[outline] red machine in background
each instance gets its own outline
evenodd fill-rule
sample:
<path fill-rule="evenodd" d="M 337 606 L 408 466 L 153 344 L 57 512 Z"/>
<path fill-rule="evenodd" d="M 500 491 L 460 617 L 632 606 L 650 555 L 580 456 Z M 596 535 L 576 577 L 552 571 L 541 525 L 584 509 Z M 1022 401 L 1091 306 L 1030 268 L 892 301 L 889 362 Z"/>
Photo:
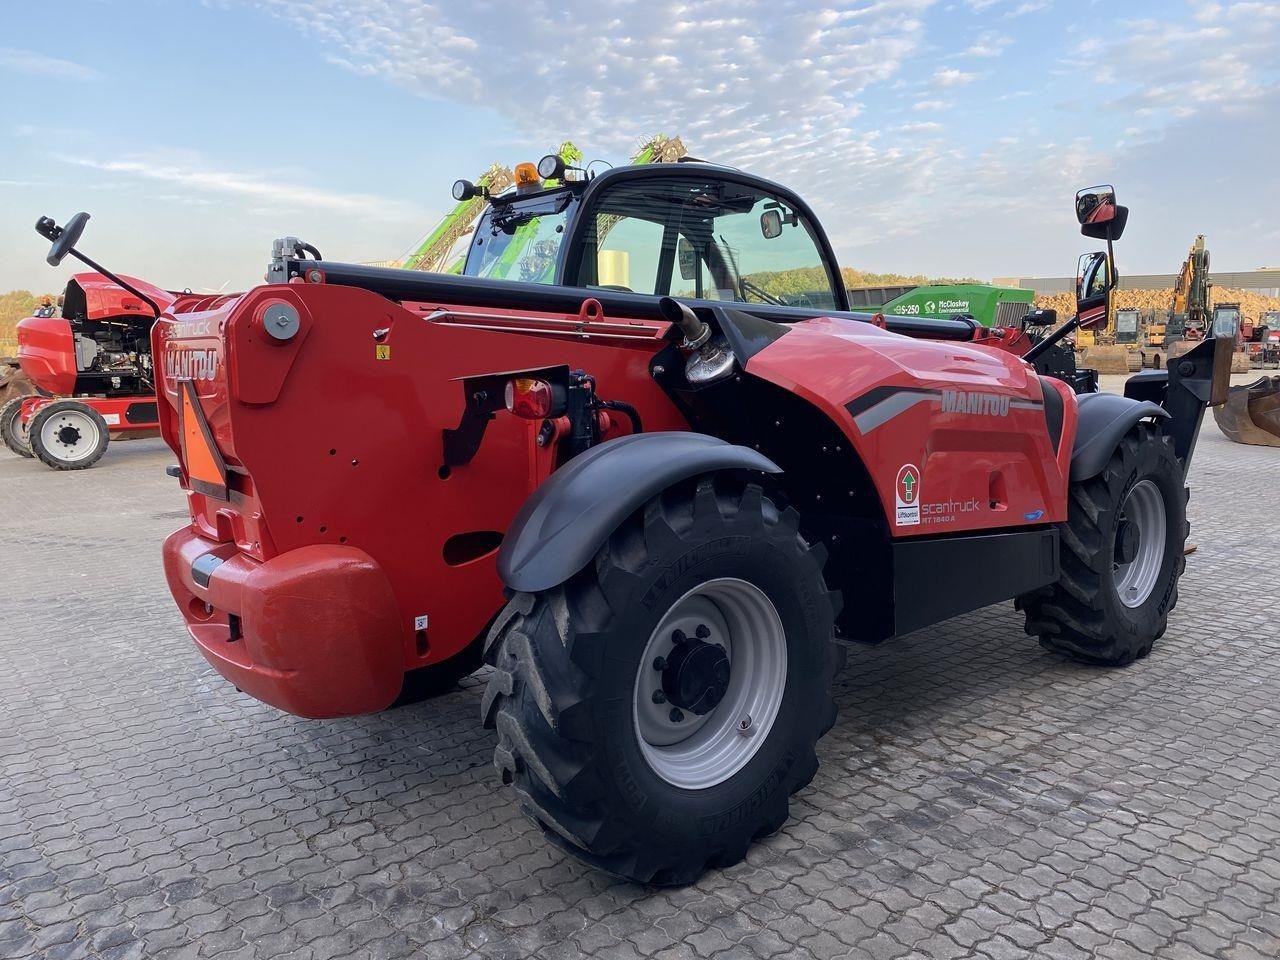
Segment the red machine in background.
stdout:
<path fill-rule="evenodd" d="M 101 458 L 110 440 L 129 439 L 159 435 L 150 334 L 159 310 L 181 306 L 188 310 L 219 297 L 168 292 L 140 280 L 101 271 L 75 274 L 65 288 L 61 316 L 31 316 L 17 323 L 18 357 L 22 371 L 37 388 L 38 394 L 13 398 L 0 408 L 0 436 L 11 451 L 61 470 L 87 469 Z"/>

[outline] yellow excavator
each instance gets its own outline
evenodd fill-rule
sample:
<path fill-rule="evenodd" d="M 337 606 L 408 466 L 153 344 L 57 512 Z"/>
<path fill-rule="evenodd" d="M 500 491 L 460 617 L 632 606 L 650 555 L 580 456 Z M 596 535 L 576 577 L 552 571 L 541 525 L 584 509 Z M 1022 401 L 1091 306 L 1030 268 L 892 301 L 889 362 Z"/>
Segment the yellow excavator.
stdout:
<path fill-rule="evenodd" d="M 1180 270 L 1165 328 L 1165 345 L 1170 357 L 1177 357 L 1206 336 L 1210 325 L 1212 283 L 1209 278 L 1210 255 L 1203 235 L 1197 235 Z"/>

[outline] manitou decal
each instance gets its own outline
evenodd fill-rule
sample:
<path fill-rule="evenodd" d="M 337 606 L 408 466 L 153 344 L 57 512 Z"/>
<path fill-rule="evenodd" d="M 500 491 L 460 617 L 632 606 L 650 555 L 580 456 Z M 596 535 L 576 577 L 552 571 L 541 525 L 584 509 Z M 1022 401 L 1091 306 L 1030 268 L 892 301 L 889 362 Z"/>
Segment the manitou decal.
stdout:
<path fill-rule="evenodd" d="M 901 526 L 920 525 L 920 471 L 915 465 L 904 465 L 898 473 L 895 485 L 896 513 L 896 525 Z"/>
<path fill-rule="evenodd" d="M 164 354 L 164 373 L 169 380 L 203 380 L 212 381 L 216 379 L 218 360 L 217 349 L 211 349 L 169 346 Z"/>
<path fill-rule="evenodd" d="M 942 410 L 946 413 L 962 413 L 1003 417 L 1007 416 L 1010 408 L 1011 398 L 1007 395 L 951 389 L 942 389 Z"/>
<path fill-rule="evenodd" d="M 1007 417 L 1011 409 L 1043 410 L 1042 401 L 1020 398 L 989 392 L 960 390 L 947 388 L 928 388 L 885 385 L 874 388 L 846 404 L 846 409 L 852 417 L 860 433 L 866 435 L 918 405 L 928 403 L 939 403 L 942 413 L 997 417 Z"/>

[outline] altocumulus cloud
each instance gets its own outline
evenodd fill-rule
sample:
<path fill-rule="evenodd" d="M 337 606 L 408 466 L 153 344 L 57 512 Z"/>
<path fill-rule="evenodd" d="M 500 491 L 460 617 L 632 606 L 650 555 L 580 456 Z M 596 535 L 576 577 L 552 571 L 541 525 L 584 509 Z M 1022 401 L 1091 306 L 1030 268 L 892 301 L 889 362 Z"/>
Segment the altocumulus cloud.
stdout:
<path fill-rule="evenodd" d="M 867 200 L 908 191 L 927 195 L 940 174 L 950 180 L 956 163 L 942 164 L 947 148 L 931 137 L 908 143 L 864 119 L 864 94 L 895 79 L 921 50 L 930 0 L 879 0 L 810 10 L 761 0 L 706 0 L 697 4 L 635 0 L 534 0 L 518 7 L 518 18 L 501 5 L 426 2 L 422 0 L 264 0 L 286 22 L 319 38 L 333 62 L 364 75 L 380 76 L 430 98 L 480 105 L 505 115 L 536 144 L 566 135 L 588 148 L 625 154 L 653 133 L 680 134 L 699 157 L 745 167 L 788 182 L 811 196 L 838 182 L 840 197 L 820 204 L 824 212 L 850 213 L 827 224 L 839 240 L 856 242 L 890 230 L 915 229 L 942 214 L 923 202 L 905 222 L 901 204 L 877 204 Z M 909 79 L 927 81 L 933 71 Z"/>
<path fill-rule="evenodd" d="M 35 51 L 0 46 L 0 71 L 9 70 L 31 76 L 80 81 L 90 81 L 100 79 L 101 75 L 97 70 L 86 65 L 48 55 Z"/>
<path fill-rule="evenodd" d="M 1047 65 L 1078 79 L 1080 103 L 1052 103 L 1006 127 L 1016 136 L 963 139 L 966 111 L 999 101 L 1024 74 L 1002 54 L 1010 38 L 991 29 L 993 19 L 1011 26 L 1055 7 L 1045 2 L 969 0 L 934 11 L 949 18 L 947 33 L 928 36 L 933 0 L 868 0 L 809 9 L 770 0 L 532 0 L 520 5 L 393 0 L 255 0 L 288 24 L 317 38 L 330 61 L 363 75 L 378 76 L 427 97 L 496 110 L 524 132 L 533 148 L 567 135 L 590 151 L 625 153 L 652 133 L 682 134 L 698 157 L 739 165 L 791 183 L 816 202 L 838 244 L 848 250 L 888 237 L 917 237 L 937 250 L 948 245 L 934 236 L 976 216 L 1017 250 L 1043 236 L 1045 217 L 1069 221 L 1064 202 L 1079 179 L 1113 167 L 1116 133 L 1132 115 L 1147 115 L 1155 139 L 1170 125 L 1194 121 L 1188 111 L 1258 102 L 1270 64 L 1278 63 L 1273 3 L 1192 3 L 1155 22 L 1114 16 L 1105 37 Z M 1082 103 L 1109 114 L 1081 128 Z M 947 62 L 946 49 L 969 66 L 984 57 L 980 74 Z M 1069 34 L 1073 17 L 1059 10 Z"/>
<path fill-rule="evenodd" d="M 622 152 L 656 132 L 679 132 L 709 158 L 749 162 L 780 172 L 825 151 L 859 139 L 854 126 L 865 88 L 893 76 L 921 42 L 924 12 L 932 0 L 886 0 L 841 8 L 806 10 L 759 0 L 709 0 L 703 3 L 535 0 L 508 14 L 502 5 L 376 0 L 267 0 L 267 5 L 289 23 L 311 31 L 327 42 L 330 59 L 360 73 L 379 75 L 430 97 L 480 104 L 506 114 L 531 132 L 571 130 L 585 142 Z"/>

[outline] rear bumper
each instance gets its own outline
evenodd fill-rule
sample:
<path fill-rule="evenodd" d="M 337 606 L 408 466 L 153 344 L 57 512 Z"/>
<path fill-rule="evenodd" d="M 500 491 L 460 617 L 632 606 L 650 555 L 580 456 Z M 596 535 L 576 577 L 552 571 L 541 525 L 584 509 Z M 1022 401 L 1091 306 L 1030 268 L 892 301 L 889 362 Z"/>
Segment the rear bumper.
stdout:
<path fill-rule="evenodd" d="M 286 712 L 309 718 L 327 718 L 379 711 L 390 705 L 401 690 L 404 668 L 400 616 L 391 585 L 379 565 L 363 551 L 346 546 L 314 545 L 294 550 L 261 563 L 246 556 L 230 543 L 215 543 L 186 528 L 169 535 L 163 550 L 166 578 L 193 640 L 213 668 L 243 691 Z"/>

